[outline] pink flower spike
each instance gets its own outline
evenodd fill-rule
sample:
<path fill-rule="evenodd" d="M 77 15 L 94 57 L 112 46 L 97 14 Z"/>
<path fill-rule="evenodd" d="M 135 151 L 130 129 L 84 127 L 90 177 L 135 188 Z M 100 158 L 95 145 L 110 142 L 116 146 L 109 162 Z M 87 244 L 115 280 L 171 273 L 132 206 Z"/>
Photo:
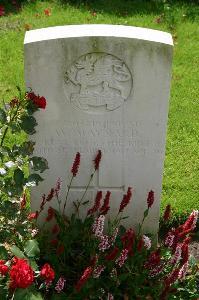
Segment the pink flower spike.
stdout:
<path fill-rule="evenodd" d="M 147 200 L 148 208 L 152 207 L 152 206 L 154 202 L 154 191 L 151 190 L 148 194 Z"/>
<path fill-rule="evenodd" d="M 95 170 L 98 170 L 99 169 L 99 165 L 101 160 L 102 154 L 101 150 L 98 150 L 98 152 L 94 160 L 94 166 Z"/>
<path fill-rule="evenodd" d="M 61 276 L 57 282 L 56 286 L 55 287 L 55 291 L 56 289 L 57 293 L 60 293 L 64 288 L 64 284 L 65 286 L 66 279 L 65 279 L 62 277 Z"/>
<path fill-rule="evenodd" d="M 122 267 L 127 259 L 128 257 L 128 250 L 127 249 L 123 249 L 120 256 L 116 259 L 115 263 L 120 267 Z"/>
<path fill-rule="evenodd" d="M 99 238 L 100 237 L 103 235 L 104 226 L 105 216 L 103 215 L 101 215 L 95 219 L 92 229 L 95 236 Z"/>
<path fill-rule="evenodd" d="M 131 192 L 132 188 L 130 187 L 129 186 L 127 192 L 123 197 L 123 199 L 120 204 L 119 212 L 122 212 L 124 208 L 128 205 L 131 199 L 132 195 L 132 190 Z"/>
<path fill-rule="evenodd" d="M 91 215 L 98 211 L 99 207 L 100 209 L 100 204 L 102 197 L 102 191 L 98 191 L 96 195 L 95 201 L 93 207 L 88 210 L 87 215 Z"/>
<path fill-rule="evenodd" d="M 100 213 L 104 214 L 105 216 L 110 209 L 110 206 L 109 205 L 111 192 L 109 191 L 108 190 L 105 196 L 103 205 L 100 209 Z"/>
<path fill-rule="evenodd" d="M 80 153 L 78 152 L 77 151 L 76 155 L 73 165 L 71 169 L 71 173 L 72 173 L 74 177 L 77 175 L 80 163 Z"/>

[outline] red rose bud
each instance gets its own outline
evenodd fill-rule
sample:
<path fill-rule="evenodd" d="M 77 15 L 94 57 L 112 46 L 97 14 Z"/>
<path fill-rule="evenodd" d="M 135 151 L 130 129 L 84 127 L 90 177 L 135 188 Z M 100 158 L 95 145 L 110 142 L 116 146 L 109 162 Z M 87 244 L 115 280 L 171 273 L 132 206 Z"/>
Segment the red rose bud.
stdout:
<path fill-rule="evenodd" d="M 55 273 L 51 266 L 47 263 L 42 267 L 42 268 L 40 272 L 40 276 L 45 280 L 46 284 L 47 284 L 51 283 L 54 279 L 55 277 Z"/>
<path fill-rule="evenodd" d="M 5 261 L 4 260 L 0 260 L 0 274 L 1 276 L 5 276 L 8 272 L 9 269 L 7 265 L 5 265 Z"/>
<path fill-rule="evenodd" d="M 83 286 L 90 277 L 93 271 L 92 267 L 88 267 L 84 270 L 83 274 L 78 282 L 75 287 L 78 292 L 80 291 Z"/>
<path fill-rule="evenodd" d="M 80 163 L 80 153 L 78 152 L 77 151 L 76 155 L 73 165 L 71 169 L 71 173 L 72 173 L 74 177 L 77 175 Z"/>
<path fill-rule="evenodd" d="M 149 208 L 153 205 L 154 201 L 154 192 L 151 190 L 148 194 L 147 200 L 148 208 Z"/>
<path fill-rule="evenodd" d="M 27 218 L 28 218 L 29 221 L 36 219 L 37 219 L 39 214 L 37 210 L 36 212 L 30 213 Z"/>
<path fill-rule="evenodd" d="M 171 206 L 172 205 L 168 204 L 165 209 L 163 217 L 164 221 L 166 221 L 170 219 L 171 213 Z"/>
<path fill-rule="evenodd" d="M 52 220 L 55 214 L 55 212 L 53 208 L 51 207 L 49 207 L 48 212 L 48 214 L 46 220 L 48 222 Z"/>
<path fill-rule="evenodd" d="M 109 191 L 108 190 L 105 196 L 103 205 L 100 209 L 100 213 L 104 215 L 106 215 L 109 210 L 110 210 L 110 206 L 109 205 L 111 192 Z"/>
<path fill-rule="evenodd" d="M 124 208 L 128 205 L 132 196 L 132 192 L 131 189 L 133 188 L 129 187 L 126 194 L 123 196 L 123 199 L 120 204 L 119 212 L 122 212 Z"/>
<path fill-rule="evenodd" d="M 94 204 L 92 208 L 88 210 L 87 215 L 93 214 L 98 211 L 99 207 L 100 207 L 100 203 L 102 198 L 102 191 L 98 191 L 96 195 L 95 201 Z"/>
<path fill-rule="evenodd" d="M 98 150 L 98 152 L 94 160 L 94 166 L 95 170 L 98 170 L 102 155 L 102 154 L 101 150 Z"/>
<path fill-rule="evenodd" d="M 34 274 L 32 269 L 25 259 L 21 259 L 16 257 L 13 261 L 13 264 L 11 268 L 9 273 L 10 277 L 10 288 L 13 289 L 20 288 L 24 288 L 24 289 L 28 287 L 33 284 L 34 278 Z"/>

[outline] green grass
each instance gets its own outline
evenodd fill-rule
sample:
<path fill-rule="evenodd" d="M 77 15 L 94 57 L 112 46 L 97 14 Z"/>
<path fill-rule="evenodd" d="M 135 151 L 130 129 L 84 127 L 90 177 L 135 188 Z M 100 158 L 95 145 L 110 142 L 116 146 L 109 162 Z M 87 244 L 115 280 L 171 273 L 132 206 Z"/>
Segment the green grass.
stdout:
<path fill-rule="evenodd" d="M 172 1 L 173 5 L 164 4 L 157 1 L 137 1 L 97 0 L 89 1 L 85 4 L 64 3 L 64 1 L 35 1 L 25 4 L 19 12 L 11 12 L 9 16 L 0 17 L 0 99 L 7 100 L 17 93 L 15 86 L 19 85 L 24 89 L 23 68 L 23 42 L 25 31 L 25 27 L 30 26 L 31 29 L 53 26 L 71 24 L 99 23 L 116 24 L 120 24 L 145 27 L 171 32 L 175 40 L 171 93 L 165 165 L 164 174 L 162 200 L 162 210 L 167 203 L 171 203 L 175 209 L 176 213 L 180 214 L 186 211 L 199 208 L 199 121 L 198 81 L 199 83 L 198 63 L 199 59 L 198 18 L 199 14 L 198 5 L 188 1 Z M 51 10 L 51 16 L 45 16 L 44 10 L 49 7 Z M 7 11 L 11 8 L 7 5 Z M 156 19 L 160 20 L 160 24 Z"/>

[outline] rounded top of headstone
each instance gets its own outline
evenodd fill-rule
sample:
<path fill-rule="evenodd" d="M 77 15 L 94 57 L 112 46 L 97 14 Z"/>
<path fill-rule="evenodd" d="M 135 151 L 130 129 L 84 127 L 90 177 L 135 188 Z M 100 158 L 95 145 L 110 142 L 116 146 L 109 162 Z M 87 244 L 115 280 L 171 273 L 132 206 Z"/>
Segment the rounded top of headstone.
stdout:
<path fill-rule="evenodd" d="M 106 37 L 116 37 L 143 40 L 171 45 L 172 47 L 173 43 L 172 37 L 169 33 L 156 30 L 138 27 L 119 25 L 90 24 L 88 25 L 72 25 L 60 26 L 44 28 L 33 30 L 26 32 L 24 43 L 25 44 L 54 39 L 70 38 L 77 37 L 89 37 L 93 36 Z"/>

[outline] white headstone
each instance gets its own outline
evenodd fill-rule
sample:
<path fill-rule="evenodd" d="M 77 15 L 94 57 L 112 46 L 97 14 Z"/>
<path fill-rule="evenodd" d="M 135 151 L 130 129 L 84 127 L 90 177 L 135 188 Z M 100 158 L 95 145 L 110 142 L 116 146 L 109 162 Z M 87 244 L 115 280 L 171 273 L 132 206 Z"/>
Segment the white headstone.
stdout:
<path fill-rule="evenodd" d="M 111 214 L 116 214 L 123 194 L 129 186 L 133 186 L 133 199 L 124 214 L 130 216 L 125 221 L 125 225 L 137 226 L 140 221 L 147 206 L 146 200 L 149 190 L 155 191 L 155 202 L 151 210 L 145 226 L 150 232 L 156 232 L 158 227 L 160 199 L 165 149 L 165 143 L 170 85 L 172 53 L 172 38 L 170 34 L 164 32 L 136 27 L 113 25 L 73 25 L 67 26 L 38 29 L 27 32 L 25 39 L 25 72 L 26 86 L 47 99 L 46 111 L 37 112 L 37 132 L 34 137 L 36 144 L 34 155 L 44 156 L 49 161 L 49 169 L 44 174 L 45 181 L 32 191 L 32 210 L 38 209 L 42 193 L 47 192 L 54 186 L 58 177 L 62 178 L 64 191 L 71 175 L 70 170 L 76 152 L 81 152 L 81 162 L 79 174 L 74 180 L 68 203 L 67 213 L 72 211 L 73 207 L 72 201 L 80 198 L 88 181 L 93 168 L 93 159 L 98 149 L 102 150 L 102 159 L 99 171 L 95 175 L 93 182 L 87 193 L 86 199 L 94 199 L 97 190 L 111 191 Z M 55 202 L 50 205 L 56 206 Z M 64 201 L 64 192 L 62 196 Z"/>

